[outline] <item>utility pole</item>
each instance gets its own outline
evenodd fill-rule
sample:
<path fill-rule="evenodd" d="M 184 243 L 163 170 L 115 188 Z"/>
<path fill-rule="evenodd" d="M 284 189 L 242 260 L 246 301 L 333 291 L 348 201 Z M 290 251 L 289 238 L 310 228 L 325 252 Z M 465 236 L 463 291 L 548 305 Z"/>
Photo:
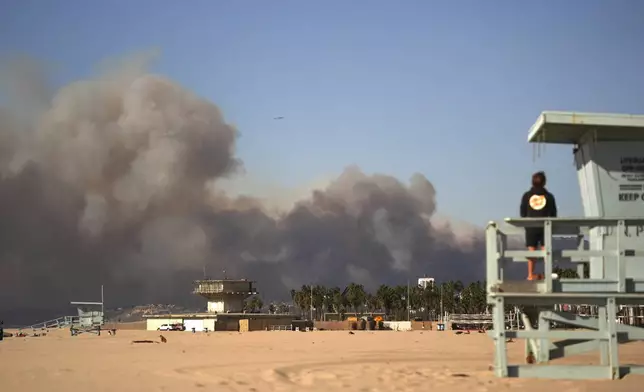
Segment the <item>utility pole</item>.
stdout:
<path fill-rule="evenodd" d="M 105 286 L 101 285 L 101 324 L 104 324 L 105 322 L 104 303 L 104 287 Z"/>
<path fill-rule="evenodd" d="M 410 321 L 410 287 L 409 280 L 408 278 L 407 287 L 407 312 L 408 320 L 406 321 Z"/>
<path fill-rule="evenodd" d="M 441 314 L 440 318 L 441 324 L 444 320 L 443 319 L 444 314 L 443 305 L 443 286 L 441 283 L 440 288 L 440 310 Z"/>
<path fill-rule="evenodd" d="M 310 318 L 312 322 L 313 320 L 313 286 L 311 283 L 310 290 Z"/>

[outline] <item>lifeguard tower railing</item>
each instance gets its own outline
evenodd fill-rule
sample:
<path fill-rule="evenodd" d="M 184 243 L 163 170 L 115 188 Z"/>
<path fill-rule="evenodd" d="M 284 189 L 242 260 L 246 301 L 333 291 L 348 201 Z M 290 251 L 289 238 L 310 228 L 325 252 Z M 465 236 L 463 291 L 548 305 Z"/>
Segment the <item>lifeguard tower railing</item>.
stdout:
<path fill-rule="evenodd" d="M 614 379 L 628 373 L 644 374 L 644 366 L 621 366 L 618 356 L 618 344 L 635 340 L 644 340 L 644 329 L 617 323 L 618 305 L 644 305 L 644 277 L 633 277 L 628 275 L 626 266 L 632 259 L 644 257 L 644 242 L 636 249 L 622 248 L 620 239 L 626 235 L 624 228 L 644 225 L 644 219 L 584 218 L 557 218 L 552 219 L 506 219 L 504 224 L 490 223 L 486 229 L 488 302 L 493 306 L 495 353 L 495 371 L 498 377 L 533 377 L 578 379 L 599 378 Z M 618 246 L 613 249 L 594 250 L 584 249 L 584 235 L 580 235 L 578 249 L 553 250 L 553 236 L 599 228 L 617 228 Z M 526 339 L 526 359 L 533 357 L 535 363 L 545 363 L 554 359 L 600 350 L 599 365 L 509 365 L 506 353 L 506 341 L 509 337 Z M 544 261 L 544 281 L 508 281 L 504 279 L 504 268 L 511 262 L 526 262 L 528 257 Z M 543 250 L 530 251 L 508 249 L 508 236 L 521 234 L 526 227 L 544 227 L 545 246 Z M 597 279 L 583 278 L 583 264 L 588 263 L 592 257 L 614 258 L 615 263 L 607 263 L 607 278 Z M 526 307 L 523 320 L 526 331 L 505 331 L 505 305 L 518 305 Z M 553 311 L 554 306 L 560 303 L 593 305 L 598 307 L 598 318 L 585 317 L 570 313 Z M 554 263 L 567 261 L 578 264 L 579 279 L 554 279 L 552 273 Z M 586 331 L 568 330 L 550 330 L 551 323 L 563 324 L 571 328 L 582 328 Z M 530 325 L 538 321 L 538 330 L 531 330 Z"/>
<path fill-rule="evenodd" d="M 79 322 L 79 316 L 64 316 L 58 318 L 41 322 L 24 327 L 19 329 L 30 329 L 34 330 L 47 329 L 61 328 L 80 323 Z"/>
<path fill-rule="evenodd" d="M 506 219 L 500 222 L 491 222 L 486 229 L 488 303 L 492 305 L 494 329 L 491 333 L 495 344 L 495 374 L 500 377 L 527 377 L 581 379 L 616 379 L 628 373 L 644 374 L 644 367 L 620 364 L 618 344 L 644 339 L 644 329 L 616 323 L 619 306 L 644 305 L 644 116 L 543 112 L 530 131 L 528 142 L 572 144 L 585 217 L 575 218 L 525 219 Z M 526 261 L 528 257 L 543 261 L 544 279 L 540 281 L 512 280 L 504 273 L 509 263 Z M 544 231 L 544 249 L 532 251 L 509 249 L 509 237 L 523 235 L 527 227 L 542 227 Z M 526 342 L 525 364 L 509 365 L 506 351 L 506 343 L 508 338 L 523 338 Z M 523 307 L 522 320 L 526 329 L 522 331 L 506 331 L 504 309 L 507 304 Z M 597 365 L 551 365 L 548 361 L 595 351 L 599 352 Z M 588 305 L 597 306 L 597 317 L 586 317 L 571 313 L 554 311 L 555 304 Z M 564 262 L 577 263 L 579 279 L 561 279 L 552 276 L 553 266 Z M 578 239 L 576 249 L 562 249 L 552 246 L 559 235 L 574 236 Z M 552 330 L 552 323 L 572 328 Z M 588 275 L 584 274 L 584 264 L 587 264 Z M 535 331 L 531 325 L 539 325 Z"/>

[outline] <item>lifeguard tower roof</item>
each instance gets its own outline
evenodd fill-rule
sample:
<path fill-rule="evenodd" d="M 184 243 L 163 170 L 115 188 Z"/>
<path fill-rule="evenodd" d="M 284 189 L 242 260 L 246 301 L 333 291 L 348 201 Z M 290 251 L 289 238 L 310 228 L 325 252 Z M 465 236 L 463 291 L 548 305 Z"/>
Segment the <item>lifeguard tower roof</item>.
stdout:
<path fill-rule="evenodd" d="M 644 141 L 644 115 L 597 113 L 587 113 L 552 111 L 544 111 L 530 129 L 527 142 L 538 143 L 565 144 L 579 144 L 585 140 L 604 141 Z"/>

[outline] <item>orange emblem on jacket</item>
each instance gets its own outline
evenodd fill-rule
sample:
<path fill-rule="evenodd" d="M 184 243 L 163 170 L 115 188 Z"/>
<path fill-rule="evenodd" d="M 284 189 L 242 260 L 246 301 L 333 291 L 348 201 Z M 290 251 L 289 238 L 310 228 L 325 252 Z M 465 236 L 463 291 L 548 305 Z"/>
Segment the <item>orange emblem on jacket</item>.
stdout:
<path fill-rule="evenodd" d="M 542 210 L 546 205 L 546 197 L 543 195 L 532 195 L 529 200 L 529 204 L 532 209 L 535 210 Z"/>

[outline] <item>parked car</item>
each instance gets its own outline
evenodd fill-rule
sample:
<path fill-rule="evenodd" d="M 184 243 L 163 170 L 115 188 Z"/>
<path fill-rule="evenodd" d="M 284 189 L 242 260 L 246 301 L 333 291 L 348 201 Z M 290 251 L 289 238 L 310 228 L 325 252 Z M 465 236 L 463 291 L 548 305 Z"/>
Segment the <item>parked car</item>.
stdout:
<path fill-rule="evenodd" d="M 184 325 L 180 323 L 175 323 L 177 324 L 162 324 L 158 329 L 158 331 L 182 331 L 186 330 Z"/>

